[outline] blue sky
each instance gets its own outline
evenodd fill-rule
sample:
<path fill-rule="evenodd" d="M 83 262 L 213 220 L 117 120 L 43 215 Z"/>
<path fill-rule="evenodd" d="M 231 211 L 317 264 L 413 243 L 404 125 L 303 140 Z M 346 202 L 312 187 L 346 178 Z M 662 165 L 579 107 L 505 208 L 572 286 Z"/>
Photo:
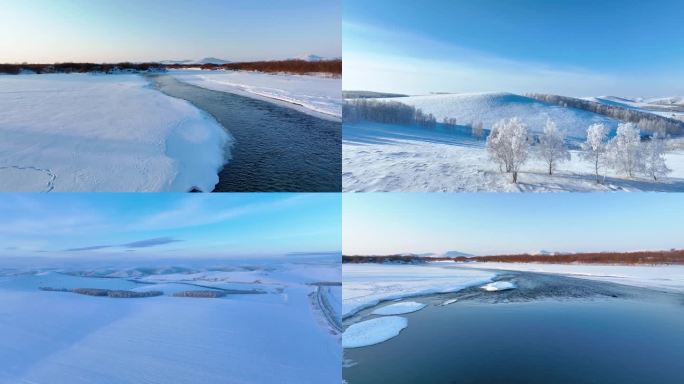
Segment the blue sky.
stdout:
<path fill-rule="evenodd" d="M 2 0 L 0 11 L 0 62 L 46 62 L 69 61 L 108 62 L 180 59 L 199 59 L 211 56 L 234 61 L 264 59 L 281 59 L 313 54 L 329 57 L 341 57 L 341 4 L 337 1 L 301 0 L 276 1 L 266 0 Z"/>
<path fill-rule="evenodd" d="M 682 218 L 684 214 L 684 196 L 680 194 L 637 193 L 631 194 L 592 193 L 542 194 L 460 193 L 456 194 L 416 193 L 374 193 L 368 194 L 343 194 L 343 253 L 348 254 L 390 254 L 407 252 L 418 253 L 432 252 L 441 253 L 452 250 L 481 255 L 546 251 L 569 252 L 592 251 L 626 251 L 630 250 L 684 248 L 684 237 L 682 233 Z"/>
<path fill-rule="evenodd" d="M 654 96 L 684 94 L 684 45 L 677 42 L 682 39 L 681 16 L 684 12 L 684 2 L 677 0 L 657 0 L 648 2 L 607 0 L 599 1 L 521 0 L 511 1 L 489 0 L 436 0 L 420 2 L 405 0 L 380 0 L 369 2 L 358 0 L 344 0 L 343 31 L 345 69 L 344 88 L 412 93 L 505 91 L 516 92 L 551 92 L 576 96 L 615 94 L 625 96 Z"/>
<path fill-rule="evenodd" d="M 332 252 L 341 250 L 341 199 L 339 194 L 155 194 L 142 194 L 75 193 L 71 194 L 4 194 L 0 200 L 0 258 L 43 257 L 91 259 L 124 258 L 194 258 L 276 256 L 300 252 Z"/>

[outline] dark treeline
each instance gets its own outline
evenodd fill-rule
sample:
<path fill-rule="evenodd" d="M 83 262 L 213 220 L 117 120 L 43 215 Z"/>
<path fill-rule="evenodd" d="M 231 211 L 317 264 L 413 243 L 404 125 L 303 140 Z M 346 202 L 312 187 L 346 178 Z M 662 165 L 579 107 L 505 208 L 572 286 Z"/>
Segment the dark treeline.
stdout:
<path fill-rule="evenodd" d="M 390 93 L 386 93 L 367 91 L 358 91 L 353 90 L 349 91 L 342 91 L 343 99 L 356 99 L 379 98 L 387 98 L 402 97 L 406 97 L 409 95 Z"/>
<path fill-rule="evenodd" d="M 580 109 L 599 114 L 623 121 L 635 123 L 641 130 L 652 133 L 659 132 L 676 135 L 684 133 L 684 122 L 650 113 L 614 106 L 604 104 L 592 101 L 557 95 L 541 94 L 527 94 L 528 97 L 551 104 L 560 106 Z"/>
<path fill-rule="evenodd" d="M 418 263 L 430 261 L 441 261 L 450 260 L 456 262 L 464 262 L 469 261 L 488 262 L 532 263 L 567 264 L 571 263 L 590 264 L 629 264 L 640 265 L 663 264 L 684 264 L 684 250 L 673 250 L 666 251 L 609 252 L 544 255 L 537 255 L 523 254 L 488 256 L 441 258 L 393 255 L 383 256 L 343 256 L 343 263 L 385 263 L 389 262 L 404 263 Z"/>
<path fill-rule="evenodd" d="M 202 69 L 211 70 L 238 70 L 268 72 L 280 72 L 300 74 L 317 73 L 329 73 L 335 75 L 342 75 L 342 60 L 336 60 L 313 61 L 295 60 L 271 61 L 246 62 L 222 64 L 205 64 L 201 65 L 195 64 L 177 64 L 165 65 L 166 68 L 178 69 L 189 68 L 197 68 L 199 65 Z"/>
<path fill-rule="evenodd" d="M 0 73 L 11 74 L 19 74 L 25 71 L 33 72 L 38 74 L 55 73 L 86 73 L 93 72 L 112 73 L 118 71 L 164 71 L 163 65 L 156 63 L 124 63 L 106 64 L 84 63 L 58 63 L 56 64 L 0 64 Z"/>
<path fill-rule="evenodd" d="M 426 114 L 420 109 L 395 101 L 379 101 L 371 99 L 356 99 L 344 101 L 343 109 L 343 118 L 345 122 L 371 121 L 380 123 L 404 125 L 417 125 L 425 127 L 435 127 L 437 123 L 436 118 L 431 114 Z"/>
<path fill-rule="evenodd" d="M 361 256 L 353 255 L 355 256 L 343 255 L 342 258 L 343 263 L 357 264 L 364 263 L 392 263 L 413 264 L 422 263 L 430 261 L 445 261 L 454 260 L 453 258 L 441 257 L 424 257 L 412 255 L 389 255 L 377 256 L 373 255 L 369 256 Z"/>
<path fill-rule="evenodd" d="M 327 73 L 337 76 L 342 74 L 342 60 L 330 60 L 311 62 L 300 60 L 286 60 L 284 61 L 266 61 L 222 64 L 223 65 L 211 64 L 174 64 L 166 65 L 158 63 L 117 63 L 107 64 L 85 63 L 30 64 L 0 64 L 0 73 L 11 74 L 21 74 L 24 70 L 40 74 L 49 73 L 83 73 L 94 72 L 113 73 L 117 71 L 162 71 L 169 69 L 200 68 L 210 70 L 239 70 L 269 72 L 282 72 L 299 74 L 316 73 Z"/>

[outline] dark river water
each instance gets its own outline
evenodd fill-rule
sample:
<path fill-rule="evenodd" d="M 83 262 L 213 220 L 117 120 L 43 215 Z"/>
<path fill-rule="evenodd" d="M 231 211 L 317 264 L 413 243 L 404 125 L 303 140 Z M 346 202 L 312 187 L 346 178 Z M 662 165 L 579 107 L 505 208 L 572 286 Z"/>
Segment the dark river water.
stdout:
<path fill-rule="evenodd" d="M 459 302 L 445 307 L 431 306 L 412 314 L 405 315 L 409 325 L 400 335 L 386 342 L 369 347 L 345 350 L 346 367 L 342 374 L 349 384 L 376 383 L 477 384 L 621 383 L 684 383 L 684 303 L 673 301 L 652 301 L 617 299 L 596 300 L 542 301 L 506 303 Z"/>
<path fill-rule="evenodd" d="M 149 76 L 158 89 L 168 95 L 186 100 L 210 114 L 229 131 L 236 141 L 231 150 L 232 158 L 220 173 L 215 192 L 341 192 L 341 123 L 322 119 L 292 109 L 267 102 L 224 92 L 213 91 L 182 83 L 167 75 Z"/>

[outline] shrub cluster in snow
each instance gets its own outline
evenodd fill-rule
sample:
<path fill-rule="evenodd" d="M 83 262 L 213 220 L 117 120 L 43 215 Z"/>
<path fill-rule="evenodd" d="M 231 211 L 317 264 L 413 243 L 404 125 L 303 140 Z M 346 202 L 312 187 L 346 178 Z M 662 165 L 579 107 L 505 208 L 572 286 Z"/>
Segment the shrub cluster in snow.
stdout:
<path fill-rule="evenodd" d="M 346 122 L 356 122 L 364 120 L 389 124 L 412 125 L 417 125 L 427 127 L 435 127 L 437 122 L 435 117 L 431 114 L 424 113 L 421 109 L 398 102 L 394 101 L 381 101 L 365 99 L 357 99 L 344 102 L 343 111 L 343 117 Z"/>
<path fill-rule="evenodd" d="M 672 171 L 666 166 L 664 155 L 667 149 L 666 136 L 660 132 L 656 132 L 647 141 L 642 141 L 640 132 L 634 123 L 619 123 L 615 137 L 607 141 L 608 129 L 602 124 L 592 124 L 587 130 L 587 139 L 581 146 L 583 159 L 589 161 L 594 165 L 596 181 L 600 182 L 600 169 L 607 166 L 631 178 L 639 174 L 645 175 L 656 180 Z M 537 138 L 537 143 L 532 146 L 533 141 L 526 126 L 519 118 L 501 119 L 494 125 L 487 139 L 486 147 L 491 159 L 500 166 L 501 171 L 511 173 L 513 182 L 517 182 L 517 176 L 521 167 L 532 154 L 541 159 L 548 165 L 548 174 L 551 175 L 559 163 L 570 160 L 570 154 L 565 142 L 565 132 L 557 129 L 555 123 L 549 119 L 543 133 Z"/>

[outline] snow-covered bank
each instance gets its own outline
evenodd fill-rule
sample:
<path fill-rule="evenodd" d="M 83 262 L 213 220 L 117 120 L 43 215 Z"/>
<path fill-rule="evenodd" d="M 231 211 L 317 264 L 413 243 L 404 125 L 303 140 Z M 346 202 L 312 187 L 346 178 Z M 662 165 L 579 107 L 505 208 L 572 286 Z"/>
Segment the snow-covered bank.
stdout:
<path fill-rule="evenodd" d="M 579 278 L 610 282 L 640 287 L 684 293 L 684 266 L 676 265 L 637 266 L 617 265 L 569 264 L 507 263 L 486 262 L 488 263 L 464 263 L 458 265 L 466 268 L 479 269 L 522 271 L 557 274 Z"/>
<path fill-rule="evenodd" d="M 140 75 L 45 74 L 33 75 L 0 76 L 0 190 L 7 191 L 188 191 L 194 187 L 210 192 L 218 182 L 218 170 L 224 165 L 232 139 L 212 117 L 185 101 L 172 98 L 150 88 L 147 81 Z"/>
<path fill-rule="evenodd" d="M 441 264 L 416 265 L 388 264 L 343 264 L 342 268 L 343 278 L 343 293 L 342 316 L 348 317 L 365 308 L 371 307 L 383 301 L 392 300 L 401 298 L 439 293 L 454 292 L 471 286 L 490 282 L 497 274 L 485 271 L 467 270 L 456 268 L 449 268 Z"/>
<path fill-rule="evenodd" d="M 73 270 L 0 271 L 0 378 L 0 383 L 123 383 L 177 384 L 190 383 L 338 383 L 341 361 L 341 336 L 329 326 L 310 297 L 316 289 L 312 282 L 339 281 L 339 262 L 335 260 L 320 260 L 316 262 L 268 261 L 226 264 L 216 268 L 152 268 Z M 163 296 L 134 299 L 116 299 L 78 295 L 68 292 L 48 292 L 38 290 L 42 285 L 63 288 L 79 286 L 129 290 L 162 290 Z M 178 289 L 187 290 L 231 289 L 260 290 L 261 294 L 228 294 L 222 298 L 204 299 L 172 296 Z M 145 283 L 137 283 L 126 278 L 132 274 Z M 122 278 L 88 276 L 117 276 Z"/>
<path fill-rule="evenodd" d="M 338 119 L 342 118 L 342 102 L 341 79 L 337 78 L 309 75 L 272 74 L 242 71 L 221 71 L 180 70 L 168 72 L 181 82 L 216 91 L 229 92 L 251 97 L 256 97 L 272 101 L 278 100 L 289 106 L 299 106 L 303 112 L 314 112 L 317 116 Z"/>
<path fill-rule="evenodd" d="M 484 140 L 477 140 L 467 135 L 431 129 L 365 122 L 356 124 L 343 124 L 343 191 L 409 191 L 413 192 L 492 191 L 504 192 L 515 191 L 684 191 L 684 150 L 680 149 L 666 153 L 665 162 L 673 171 L 668 177 L 657 181 L 643 177 L 629 179 L 610 170 L 603 185 L 596 183 L 592 164 L 582 159 L 578 151 L 570 150 L 571 161 L 560 163 L 554 175 L 548 175 L 548 166 L 539 160 L 531 159 L 523 165 L 516 185 L 511 180 L 511 175 L 500 171 L 499 167 L 491 161 L 484 146 Z"/>

